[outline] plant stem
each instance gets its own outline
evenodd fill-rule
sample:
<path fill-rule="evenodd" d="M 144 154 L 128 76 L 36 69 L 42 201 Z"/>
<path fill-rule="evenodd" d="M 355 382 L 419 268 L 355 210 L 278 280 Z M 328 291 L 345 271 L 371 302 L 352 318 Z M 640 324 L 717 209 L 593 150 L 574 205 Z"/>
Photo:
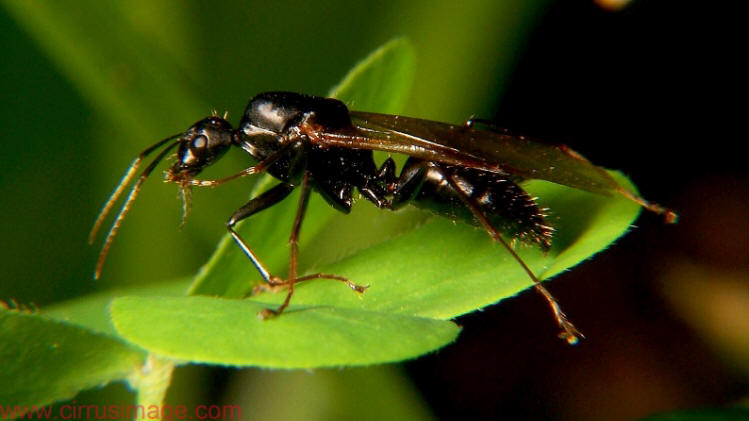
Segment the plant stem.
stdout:
<path fill-rule="evenodd" d="M 171 381 L 171 377 L 175 366 L 174 362 L 170 360 L 162 358 L 154 354 L 149 354 L 144 365 L 135 374 L 131 379 L 130 383 L 137 393 L 137 408 L 140 408 L 135 414 L 134 419 L 147 419 L 151 421 L 158 421 L 162 419 L 162 413 L 164 397 Z"/>

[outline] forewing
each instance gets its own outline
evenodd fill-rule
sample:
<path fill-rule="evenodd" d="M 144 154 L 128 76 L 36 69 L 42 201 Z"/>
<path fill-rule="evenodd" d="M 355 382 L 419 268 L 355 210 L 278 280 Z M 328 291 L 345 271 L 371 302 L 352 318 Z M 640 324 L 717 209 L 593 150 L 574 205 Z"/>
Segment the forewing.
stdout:
<path fill-rule="evenodd" d="M 335 145 L 355 148 L 377 150 L 406 154 L 421 159 L 474 168 L 500 173 L 508 173 L 527 179 L 542 179 L 579 189 L 605 194 L 621 191 L 621 187 L 605 170 L 592 164 L 582 156 L 563 145 L 554 145 L 543 142 L 496 132 L 408 117 L 362 112 L 350 112 L 355 130 L 350 133 L 324 134 L 325 140 Z"/>

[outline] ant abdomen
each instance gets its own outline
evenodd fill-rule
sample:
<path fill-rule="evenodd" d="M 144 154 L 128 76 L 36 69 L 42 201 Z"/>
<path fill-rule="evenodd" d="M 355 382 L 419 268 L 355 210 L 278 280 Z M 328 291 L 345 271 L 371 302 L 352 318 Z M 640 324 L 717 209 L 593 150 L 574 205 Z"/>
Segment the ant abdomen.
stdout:
<path fill-rule="evenodd" d="M 516 183 L 509 175 L 418 160 L 411 158 L 406 163 L 399 179 L 399 184 L 393 201 L 394 207 L 399 207 L 407 203 L 430 211 L 438 215 L 467 222 L 477 226 L 482 224 L 475 219 L 475 214 L 465 202 L 463 195 L 469 199 L 495 228 L 512 238 L 529 243 L 536 243 L 544 250 L 549 250 L 553 228 L 545 223 L 546 209 L 540 209 L 535 200 Z M 462 189 L 462 195 L 457 189 Z"/>

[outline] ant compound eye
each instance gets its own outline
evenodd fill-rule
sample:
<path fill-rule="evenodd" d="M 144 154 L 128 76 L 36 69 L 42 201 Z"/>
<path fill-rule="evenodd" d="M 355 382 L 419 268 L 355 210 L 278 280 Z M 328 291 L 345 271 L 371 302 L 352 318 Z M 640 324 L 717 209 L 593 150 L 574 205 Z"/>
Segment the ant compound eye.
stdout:
<path fill-rule="evenodd" d="M 200 149 L 205 148 L 206 144 L 207 144 L 207 140 L 206 136 L 202 135 L 198 135 L 200 136 L 195 137 L 192 142 L 192 147 L 196 149 Z"/>

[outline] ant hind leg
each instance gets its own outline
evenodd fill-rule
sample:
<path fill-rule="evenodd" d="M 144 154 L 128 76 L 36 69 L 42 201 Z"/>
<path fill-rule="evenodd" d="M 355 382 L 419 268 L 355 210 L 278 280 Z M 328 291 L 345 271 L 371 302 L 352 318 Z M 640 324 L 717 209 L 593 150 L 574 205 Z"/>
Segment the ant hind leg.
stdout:
<path fill-rule="evenodd" d="M 491 237 L 502 245 L 513 258 L 522 268 L 533 282 L 535 288 L 546 300 L 551 308 L 557 323 L 562 330 L 558 336 L 572 345 L 576 344 L 584 335 L 570 322 L 557 301 L 552 295 L 541 283 L 535 275 L 515 251 L 511 245 L 503 239 L 497 229 L 491 224 L 486 215 L 469 193 L 463 190 L 455 176 L 446 171 L 441 170 L 442 174 L 452 187 L 458 194 L 460 198 Z"/>

